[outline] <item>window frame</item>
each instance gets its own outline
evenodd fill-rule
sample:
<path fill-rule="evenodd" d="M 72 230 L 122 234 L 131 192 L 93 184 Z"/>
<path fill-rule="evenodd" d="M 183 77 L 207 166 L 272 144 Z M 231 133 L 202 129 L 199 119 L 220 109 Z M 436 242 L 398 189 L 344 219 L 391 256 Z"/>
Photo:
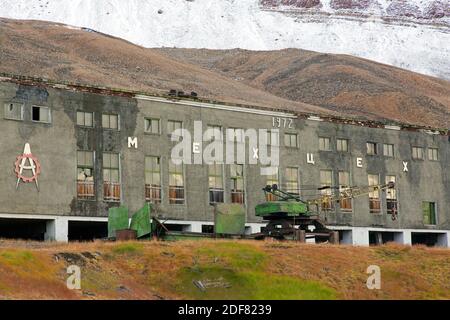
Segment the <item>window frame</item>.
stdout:
<path fill-rule="evenodd" d="M 121 168 L 120 153 L 112 152 L 103 152 L 102 165 L 103 199 L 106 202 L 121 202 L 122 197 L 121 178 Z M 109 166 L 105 166 L 105 154 L 113 155 L 117 156 L 117 168 L 112 166 L 112 162 L 110 157 L 110 162 Z M 113 171 L 117 171 L 118 178 L 118 182 L 111 181 L 114 179 L 105 180 L 105 170 L 110 170 L 110 178 Z M 106 190 L 106 184 L 108 184 L 108 187 L 115 187 L 112 193 L 115 194 L 117 187 L 118 189 L 119 196 L 105 196 Z"/>
<path fill-rule="evenodd" d="M 230 177 L 230 184 L 231 182 L 230 191 L 230 201 L 231 203 L 246 204 L 245 195 L 246 195 L 245 174 L 245 168 L 243 164 L 235 163 L 229 165 Z M 233 175 L 233 166 L 240 167 L 242 168 L 242 176 L 240 177 L 237 175 Z M 236 186 L 238 185 L 237 181 L 238 181 L 241 180 L 242 182 L 242 190 L 237 189 Z M 242 198 L 242 202 L 237 201 L 233 201 L 236 196 L 239 198 Z M 237 171 L 236 169 L 235 172 Z"/>
<path fill-rule="evenodd" d="M 439 149 L 434 147 L 429 147 L 427 152 L 428 156 L 428 160 L 431 161 L 439 161 Z M 430 151 L 432 153 L 430 154 Z M 432 155 L 433 156 L 429 156 L 431 155 Z M 435 154 L 435 158 L 434 156 Z"/>
<path fill-rule="evenodd" d="M 298 138 L 298 134 L 297 133 L 289 132 L 285 132 L 284 135 L 284 146 L 288 148 L 292 148 L 295 149 L 299 148 Z M 295 136 L 295 145 L 293 145 L 291 144 L 293 136 L 294 138 Z M 286 143 L 289 136 L 288 142 L 289 140 L 289 144 Z"/>
<path fill-rule="evenodd" d="M 186 205 L 186 193 L 185 172 L 185 168 L 183 163 L 177 165 L 172 162 L 172 160 L 169 160 L 168 167 L 168 179 L 169 177 L 168 190 L 169 190 L 168 197 L 169 204 L 172 205 L 182 206 Z M 174 185 L 172 186 L 170 182 L 172 174 L 173 175 L 179 176 L 181 175 L 182 186 Z M 171 196 L 171 192 L 172 190 L 179 191 L 177 190 L 182 190 L 183 196 L 183 198 L 172 198 Z M 180 172 L 176 170 L 174 171 L 170 170 L 173 168 L 181 168 Z M 178 200 L 178 202 L 182 201 L 182 203 L 177 203 Z"/>
<path fill-rule="evenodd" d="M 8 102 L 4 103 L 4 119 L 7 120 L 23 121 L 24 119 L 24 113 L 25 105 L 24 103 L 12 102 Z M 10 117 L 7 116 L 8 113 L 6 109 L 12 105 L 15 106 L 19 105 L 20 107 L 20 117 L 19 119 Z"/>
<path fill-rule="evenodd" d="M 30 118 L 33 123 L 37 123 L 50 124 L 52 123 L 52 115 L 51 108 L 47 106 L 33 105 L 32 104 L 30 111 L 31 118 L 30 116 Z M 34 108 L 39 108 L 39 117 L 41 118 L 40 114 L 42 109 L 46 109 L 48 112 L 48 121 L 38 120 L 34 120 L 33 117 L 33 112 Z"/>
<path fill-rule="evenodd" d="M 349 152 L 349 139 L 345 138 L 337 138 L 336 141 L 336 151 L 339 152 Z M 343 143 L 345 140 L 345 146 L 346 146 L 345 150 L 339 147 L 341 145 L 342 148 L 342 141 Z"/>
<path fill-rule="evenodd" d="M 394 158 L 395 156 L 395 149 L 394 144 L 388 143 L 383 143 L 383 156 L 390 158 Z M 392 155 L 386 153 L 386 150 L 390 150 L 392 151 Z"/>
<path fill-rule="evenodd" d="M 318 143 L 319 151 L 331 152 L 332 150 L 331 141 L 331 137 L 319 136 L 318 139 Z M 325 141 L 328 141 L 328 149 L 326 149 L 322 148 L 321 140 Z M 326 146 L 326 143 L 325 144 Z"/>
<path fill-rule="evenodd" d="M 162 165 L 162 156 L 146 155 L 144 159 L 144 174 L 145 196 L 145 200 L 152 203 L 157 204 L 161 204 L 163 200 L 163 188 Z M 147 167 L 147 159 L 150 159 L 148 158 L 157 159 L 158 161 L 159 171 L 153 170 L 148 170 Z M 147 174 L 150 173 L 152 177 L 152 181 L 153 179 L 153 174 L 157 173 L 158 175 L 159 173 L 159 186 L 157 186 L 153 183 L 147 183 Z M 147 194 L 148 194 L 152 195 L 154 190 L 158 191 L 159 189 L 159 199 L 155 200 L 152 196 L 148 197 Z"/>
<path fill-rule="evenodd" d="M 109 130 L 120 131 L 120 114 L 116 113 L 102 113 L 102 128 L 106 130 Z M 116 116 L 117 118 L 117 128 L 111 128 L 111 116 Z M 104 116 L 108 116 L 108 127 L 105 127 L 104 124 Z"/>
<path fill-rule="evenodd" d="M 378 143 L 373 141 L 367 141 L 366 144 L 366 154 L 371 156 L 375 156 L 379 154 L 378 145 Z M 371 152 L 369 152 L 369 146 L 373 146 L 373 153 Z"/>
<path fill-rule="evenodd" d="M 411 146 L 411 158 L 414 160 L 419 160 L 423 161 L 425 158 L 425 151 L 424 153 L 425 148 L 424 147 L 416 146 Z M 414 150 L 419 151 L 419 149 L 421 153 L 421 157 L 416 157 L 415 154 Z"/>
<path fill-rule="evenodd" d="M 77 150 L 77 162 L 76 166 L 77 170 L 77 179 L 76 177 L 77 185 L 77 199 L 80 200 L 87 201 L 91 200 L 91 201 L 96 199 L 96 190 L 95 167 L 95 151 L 87 150 Z M 87 182 L 91 182 L 86 179 L 82 180 L 79 179 L 80 169 L 84 170 L 87 169 L 91 170 L 92 183 L 85 183 Z M 84 194 L 85 193 L 80 194 L 79 190 L 81 188 L 85 189 L 86 185 L 88 189 L 92 188 L 92 193 Z M 92 165 L 86 164 L 86 154 L 91 152 L 91 157 Z M 80 153 L 83 153 L 84 163 L 79 163 Z M 88 186 L 91 185 L 91 187 Z"/>
<path fill-rule="evenodd" d="M 87 111 L 81 110 L 77 110 L 76 113 L 76 120 L 77 126 L 87 128 L 93 128 L 95 127 L 94 122 L 94 112 Z M 91 114 L 91 122 L 92 124 L 90 126 L 86 125 L 86 114 Z M 80 113 L 83 114 L 83 124 L 79 124 L 78 121 L 78 116 Z"/>

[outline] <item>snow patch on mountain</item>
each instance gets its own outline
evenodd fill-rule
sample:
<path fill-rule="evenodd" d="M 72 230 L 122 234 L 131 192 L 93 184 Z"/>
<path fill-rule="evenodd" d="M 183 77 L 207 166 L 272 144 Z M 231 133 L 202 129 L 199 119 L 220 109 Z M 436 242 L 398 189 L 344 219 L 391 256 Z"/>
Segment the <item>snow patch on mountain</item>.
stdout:
<path fill-rule="evenodd" d="M 122 38 L 146 47 L 179 47 L 221 49 L 239 48 L 257 50 L 273 50 L 291 47 L 324 52 L 350 54 L 422 73 L 450 79 L 450 12 L 448 0 L 164 0 L 126 0 L 0 0 L 0 17 L 23 19 L 47 20 L 96 30 Z"/>

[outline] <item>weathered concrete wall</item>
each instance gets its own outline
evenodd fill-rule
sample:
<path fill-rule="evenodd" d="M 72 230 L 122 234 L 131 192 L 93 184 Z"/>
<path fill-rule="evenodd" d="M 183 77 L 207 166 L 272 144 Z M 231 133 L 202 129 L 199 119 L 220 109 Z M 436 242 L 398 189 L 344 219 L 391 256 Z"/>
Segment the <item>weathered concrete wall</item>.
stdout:
<path fill-rule="evenodd" d="M 272 115 L 241 112 L 180 104 L 65 90 L 0 83 L 0 204 L 0 213 L 31 214 L 43 214 L 98 217 L 107 215 L 107 209 L 118 204 L 103 201 L 102 172 L 102 155 L 104 151 L 120 153 L 122 192 L 121 202 L 133 212 L 145 204 L 144 156 L 161 156 L 163 189 L 162 203 L 156 206 L 158 215 L 168 219 L 196 221 L 213 221 L 213 208 L 209 205 L 208 186 L 208 169 L 206 165 L 185 165 L 186 204 L 182 205 L 168 204 L 169 163 L 172 145 L 167 127 L 167 120 L 183 120 L 183 127 L 193 132 L 194 121 L 202 121 L 204 131 L 208 125 L 238 128 L 272 129 L 273 125 Z M 353 199 L 353 213 L 329 212 L 323 217 L 330 224 L 362 227 L 450 229 L 450 142 L 448 136 L 434 135 L 413 131 L 400 131 L 301 119 L 294 119 L 292 128 L 281 128 L 280 141 L 281 168 L 280 181 L 283 185 L 283 169 L 287 167 L 299 167 L 301 185 L 318 185 L 320 169 L 333 170 L 333 179 L 337 185 L 339 170 L 350 171 L 351 185 L 364 186 L 368 185 L 367 174 L 379 174 L 381 184 L 387 175 L 396 175 L 399 210 L 398 220 L 394 221 L 386 213 L 385 195 L 382 196 L 382 214 L 369 213 L 368 196 Z M 76 190 L 76 150 L 95 150 L 96 200 L 77 200 Z M 17 179 L 13 171 L 13 163 L 27 142 L 31 145 L 32 151 L 41 162 L 42 170 L 39 180 L 40 191 L 32 184 L 20 183 L 18 191 L 15 187 Z M 254 213 L 255 205 L 264 201 L 262 188 L 266 183 L 266 177 L 261 175 L 259 165 L 245 165 L 247 222 L 259 222 Z M 439 161 L 411 160 L 411 145 L 434 147 L 439 148 Z M 30 122 L 30 109 L 32 104 L 48 106 L 52 109 L 52 124 Z M 383 142 L 394 144 L 395 158 L 387 158 L 382 155 L 370 156 L 366 154 L 366 141 L 379 142 L 381 151 Z M 3 104 L 8 102 L 25 102 L 25 117 L 23 121 L 5 120 Z M 438 224 L 434 226 L 423 226 L 422 201 L 435 201 L 438 207 Z M 120 131 L 102 129 L 101 125 L 101 113 L 117 113 L 120 117 Z M 76 126 L 76 110 L 94 112 L 95 128 L 84 128 Z M 161 119 L 161 135 L 152 135 L 144 132 L 144 121 L 146 117 Z M 283 132 L 294 132 L 298 134 L 299 148 L 285 148 L 283 144 Z M 230 202 L 231 185 L 229 167 L 224 165 L 225 201 Z M 349 152 L 343 153 L 336 152 L 336 137 L 349 139 Z M 318 136 L 330 137 L 333 151 L 319 151 Z M 127 137 L 138 137 L 138 148 L 127 148 Z M 315 164 L 307 164 L 307 152 L 314 155 Z M 358 156 L 362 158 L 363 168 L 357 167 L 356 160 Z M 408 162 L 409 172 L 403 172 L 403 160 Z"/>

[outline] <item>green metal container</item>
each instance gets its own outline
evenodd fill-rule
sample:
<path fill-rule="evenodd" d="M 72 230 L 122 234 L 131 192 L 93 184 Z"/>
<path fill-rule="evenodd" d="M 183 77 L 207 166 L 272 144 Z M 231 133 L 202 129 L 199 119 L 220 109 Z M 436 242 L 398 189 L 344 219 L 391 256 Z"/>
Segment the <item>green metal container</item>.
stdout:
<path fill-rule="evenodd" d="M 108 211 L 108 238 L 115 238 L 116 236 L 116 232 L 117 230 L 121 230 L 128 229 L 129 225 L 128 208 L 124 207 L 120 206 L 122 207 L 118 207 L 110 208 Z"/>
<path fill-rule="evenodd" d="M 135 230 L 137 234 L 137 238 L 148 237 L 150 237 L 152 232 L 152 226 L 150 217 L 151 211 L 151 206 L 148 202 L 144 206 L 133 215 L 131 220 L 130 227 L 131 230 Z"/>
<path fill-rule="evenodd" d="M 245 210 L 243 206 L 239 204 L 215 204 L 215 219 L 214 232 L 217 234 L 226 234 L 241 235 L 245 233 L 245 225 L 246 219 Z"/>

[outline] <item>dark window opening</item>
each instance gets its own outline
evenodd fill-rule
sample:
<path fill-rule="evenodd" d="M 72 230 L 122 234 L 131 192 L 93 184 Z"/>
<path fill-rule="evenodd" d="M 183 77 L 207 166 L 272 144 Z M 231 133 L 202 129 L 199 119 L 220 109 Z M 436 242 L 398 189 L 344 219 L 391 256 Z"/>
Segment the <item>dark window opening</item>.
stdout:
<path fill-rule="evenodd" d="M 68 241 L 92 241 L 96 239 L 100 239 L 107 238 L 108 232 L 107 222 L 85 221 L 69 221 L 68 226 Z"/>
<path fill-rule="evenodd" d="M 214 233 L 214 225 L 202 225 L 202 233 L 206 233 L 210 234 Z"/>
<path fill-rule="evenodd" d="M 33 240 L 37 241 L 41 241 L 45 240 L 45 236 L 47 225 L 46 226 L 47 220 L 27 219 L 0 219 L 0 238 L 11 239 Z"/>
<path fill-rule="evenodd" d="M 395 241 L 394 236 L 395 232 L 383 232 L 373 231 L 369 231 L 369 244 L 372 245 L 380 245 L 385 244 L 388 242 L 393 242 Z"/>
<path fill-rule="evenodd" d="M 412 245 L 416 245 L 421 244 L 428 246 L 434 246 L 437 244 L 438 240 L 438 234 L 436 233 L 427 233 L 423 232 L 425 233 L 412 233 L 411 236 Z"/>
<path fill-rule="evenodd" d="M 32 120 L 35 121 L 40 121 L 40 108 L 38 107 L 32 107 Z"/>

